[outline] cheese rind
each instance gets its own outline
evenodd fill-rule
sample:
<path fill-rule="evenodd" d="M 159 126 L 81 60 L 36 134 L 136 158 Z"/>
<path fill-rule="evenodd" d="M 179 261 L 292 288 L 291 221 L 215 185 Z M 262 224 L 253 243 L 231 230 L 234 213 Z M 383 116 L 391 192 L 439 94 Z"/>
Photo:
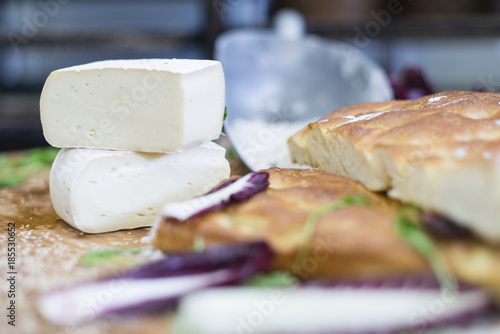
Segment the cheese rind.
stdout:
<path fill-rule="evenodd" d="M 56 70 L 49 75 L 42 92 L 40 102 L 41 118 L 45 137 L 49 144 L 57 147 L 119 149 L 146 152 L 174 152 L 187 147 L 192 147 L 219 137 L 222 127 L 225 102 L 225 84 L 221 62 L 208 60 L 162 59 L 144 59 L 142 60 L 118 60 L 98 62 Z"/>
<path fill-rule="evenodd" d="M 225 149 L 213 143 L 207 143 L 196 147 L 187 149 L 179 153 L 142 153 L 130 151 L 83 149 L 62 149 L 53 164 L 50 176 L 50 195 L 56 213 L 70 225 L 84 232 L 97 233 L 152 225 L 161 207 L 165 204 L 172 201 L 186 200 L 192 197 L 203 194 L 230 174 L 229 164 L 225 157 Z"/>

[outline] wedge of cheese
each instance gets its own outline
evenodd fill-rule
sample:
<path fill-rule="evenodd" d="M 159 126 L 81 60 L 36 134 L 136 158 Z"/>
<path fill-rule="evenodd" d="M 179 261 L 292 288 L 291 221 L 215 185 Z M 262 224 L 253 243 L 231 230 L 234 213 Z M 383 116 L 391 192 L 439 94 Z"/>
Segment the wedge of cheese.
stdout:
<path fill-rule="evenodd" d="M 204 193 L 219 182 L 230 175 L 229 163 L 225 158 L 225 149 L 211 142 L 176 153 L 142 153 L 130 151 L 83 149 L 62 149 L 54 162 L 50 177 L 50 194 L 55 211 L 62 219 L 72 226 L 84 232 L 95 233 L 134 228 L 151 225 L 160 209 L 166 202 L 184 200 Z"/>
<path fill-rule="evenodd" d="M 207 60 L 159 59 L 146 59 L 142 60 L 116 60 L 104 61 L 66 68 L 52 72 L 45 83 L 40 99 L 41 118 L 45 137 L 49 144 L 56 147 L 118 149 L 146 152 L 173 152 L 188 147 L 192 147 L 219 137 L 223 123 L 225 100 L 225 84 L 223 70 L 220 62 Z"/>

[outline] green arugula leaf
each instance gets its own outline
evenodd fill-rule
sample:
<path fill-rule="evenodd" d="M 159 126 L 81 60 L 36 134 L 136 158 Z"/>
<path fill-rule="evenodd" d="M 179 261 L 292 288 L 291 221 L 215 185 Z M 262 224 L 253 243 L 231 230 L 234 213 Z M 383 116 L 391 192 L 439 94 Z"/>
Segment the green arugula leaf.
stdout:
<path fill-rule="evenodd" d="M 108 249 L 100 250 L 89 249 L 88 253 L 82 258 L 81 263 L 84 266 L 88 266 L 99 265 L 105 263 L 112 263 L 126 265 L 136 265 L 141 263 L 133 255 L 139 254 L 145 249 L 141 248 L 125 249 L 113 248 Z"/>
<path fill-rule="evenodd" d="M 430 238 L 415 222 L 420 213 L 420 209 L 405 207 L 397 211 L 396 219 L 397 223 L 396 226 L 398 234 L 404 238 L 408 243 L 427 258 L 431 257 L 438 251 L 436 246 Z"/>
<path fill-rule="evenodd" d="M 422 214 L 422 210 L 417 207 L 408 205 L 399 209 L 396 216 L 396 232 L 411 246 L 426 258 L 437 278 L 442 288 L 446 288 L 453 291 L 457 291 L 456 279 L 449 268 L 447 263 L 443 255 L 440 251 L 438 247 L 425 231 L 422 230 L 418 223 Z"/>
<path fill-rule="evenodd" d="M 268 273 L 261 273 L 257 274 L 245 282 L 245 285 L 249 286 L 268 287 L 287 287 L 297 285 L 299 282 L 298 278 L 287 272 L 279 271 L 273 271 Z"/>
<path fill-rule="evenodd" d="M 1 155 L 0 153 L 0 168 L 3 168 L 6 164 L 8 160 L 7 155 L 6 153 L 2 153 Z"/>
<path fill-rule="evenodd" d="M 8 158 L 6 154 L 0 155 L 0 187 L 20 185 L 26 178 L 26 177 L 34 173 L 39 172 L 48 167 L 52 164 L 59 151 L 59 148 L 48 147 L 44 148 L 35 148 L 28 151 L 24 156 Z"/>
<path fill-rule="evenodd" d="M 234 147 L 234 146 L 231 145 L 226 148 L 226 158 L 232 158 L 237 157 L 237 153 Z"/>
<path fill-rule="evenodd" d="M 193 243 L 193 248 L 195 252 L 203 252 L 205 249 L 206 248 L 205 241 L 204 237 L 201 235 L 195 235 Z"/>
<path fill-rule="evenodd" d="M 24 159 L 24 164 L 37 164 L 42 166 L 46 166 L 52 164 L 56 157 L 60 149 L 52 147 L 48 147 L 44 148 L 34 148 L 28 151 Z"/>
<path fill-rule="evenodd" d="M 365 197 L 361 196 L 347 196 L 339 200 L 329 203 L 322 206 L 318 208 L 311 212 L 307 218 L 302 235 L 302 241 L 299 247 L 295 261 L 295 265 L 300 267 L 300 265 L 306 257 L 309 252 L 310 246 L 317 222 L 322 216 L 343 207 L 350 205 L 364 205 L 366 206 L 372 204 Z"/>

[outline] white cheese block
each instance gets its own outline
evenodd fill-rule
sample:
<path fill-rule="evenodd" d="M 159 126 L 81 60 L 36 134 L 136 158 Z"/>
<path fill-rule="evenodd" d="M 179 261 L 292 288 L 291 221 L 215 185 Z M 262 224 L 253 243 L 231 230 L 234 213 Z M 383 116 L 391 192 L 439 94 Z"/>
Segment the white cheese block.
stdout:
<path fill-rule="evenodd" d="M 83 149 L 62 149 L 53 164 L 50 176 L 50 194 L 55 211 L 66 222 L 79 230 L 90 233 L 106 232 L 152 225 L 161 207 L 168 202 L 185 200 L 203 194 L 230 174 L 229 164 L 225 157 L 225 149 L 211 142 L 176 153 L 142 153 L 130 151 Z"/>
<path fill-rule="evenodd" d="M 40 101 L 41 117 L 45 138 L 51 146 L 64 147 L 119 149 L 146 152 L 174 152 L 182 148 L 195 146 L 219 137 L 222 127 L 225 104 L 225 84 L 223 70 L 220 62 L 208 60 L 162 59 L 144 59 L 142 60 L 109 60 L 56 70 L 50 74 L 44 86 Z"/>

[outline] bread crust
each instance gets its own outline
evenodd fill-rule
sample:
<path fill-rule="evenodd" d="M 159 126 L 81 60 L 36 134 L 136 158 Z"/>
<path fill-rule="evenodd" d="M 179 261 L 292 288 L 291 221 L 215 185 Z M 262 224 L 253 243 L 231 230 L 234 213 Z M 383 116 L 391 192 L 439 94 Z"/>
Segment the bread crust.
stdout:
<path fill-rule="evenodd" d="M 233 203 L 221 210 L 200 215 L 182 222 L 173 219 L 159 220 L 154 229 L 153 246 L 165 252 L 192 251 L 196 238 L 202 237 L 207 246 L 223 243 L 266 240 L 276 253 L 270 269 L 289 271 L 304 279 L 332 277 L 359 278 L 397 276 L 430 271 L 426 260 L 395 233 L 395 214 L 401 203 L 369 191 L 358 182 L 318 170 L 284 169 L 272 168 L 264 171 L 270 174 L 270 187 L 241 203 Z M 500 291 L 500 248 L 488 245 L 475 239 L 463 239 L 449 240 L 434 238 L 435 243 L 444 256 L 452 272 L 462 281 Z M 349 195 L 364 196 L 372 206 L 350 205 L 324 215 L 317 222 L 308 256 L 295 266 L 297 250 L 302 241 L 303 229 L 308 215 L 315 209 L 325 204 L 337 201 Z"/>
<path fill-rule="evenodd" d="M 195 238 L 202 237 L 207 245 L 220 243 L 265 240 L 270 244 L 275 253 L 272 269 L 290 271 L 302 278 L 325 277 L 374 277 L 411 274 L 428 269 L 426 261 L 397 236 L 394 227 L 395 208 L 399 203 L 369 191 L 359 183 L 342 177 L 317 170 L 289 169 L 271 168 L 266 171 L 270 176 L 270 186 L 245 202 L 232 204 L 221 210 L 196 216 L 184 222 L 167 219 L 162 221 L 156 226 L 153 241 L 153 246 L 166 252 L 192 250 Z M 300 262 L 295 263 L 297 251 L 302 242 L 304 225 L 309 214 L 318 207 L 341 199 L 350 195 L 363 196 L 370 202 L 371 206 L 349 205 L 326 214 L 317 221 L 308 256 Z"/>
<path fill-rule="evenodd" d="M 478 235 L 492 243 L 500 243 L 500 229 L 495 225 L 500 215 L 500 95 L 495 93 L 483 93 L 455 91 L 430 95 L 419 99 L 362 104 L 338 109 L 317 122 L 312 123 L 289 139 L 288 143 L 293 161 L 319 168 L 328 172 L 345 176 L 361 182 L 369 189 L 379 191 L 388 189 L 391 196 L 405 202 L 417 204 L 426 209 L 432 209 L 471 229 Z"/>

